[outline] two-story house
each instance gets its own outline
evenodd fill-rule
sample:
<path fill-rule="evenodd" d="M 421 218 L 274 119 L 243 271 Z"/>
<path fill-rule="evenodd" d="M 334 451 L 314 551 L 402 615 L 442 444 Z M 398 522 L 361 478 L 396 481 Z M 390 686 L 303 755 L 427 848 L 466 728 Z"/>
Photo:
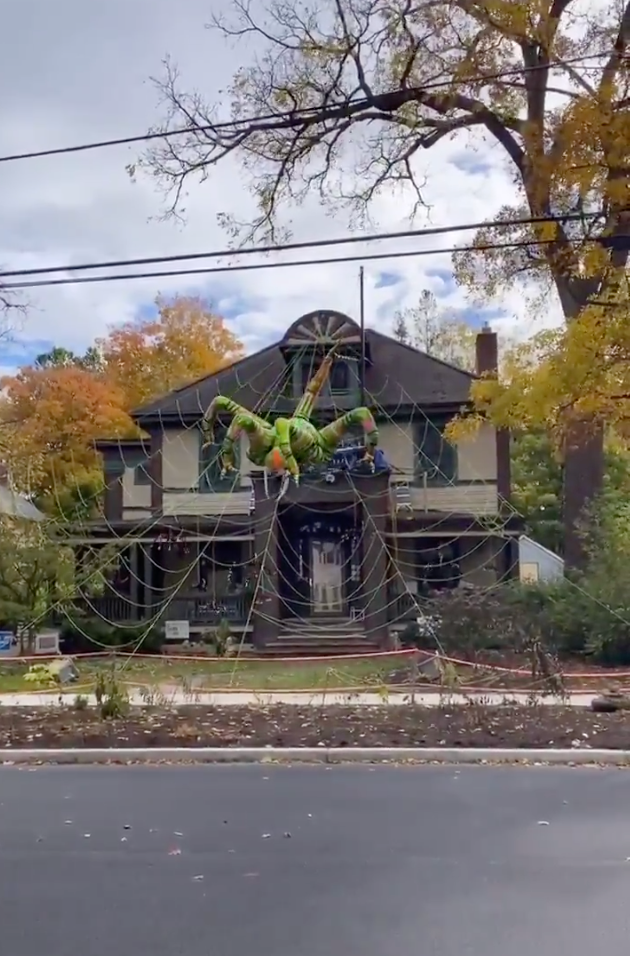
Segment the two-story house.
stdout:
<path fill-rule="evenodd" d="M 357 322 L 335 311 L 317 311 L 299 318 L 280 341 L 219 372 L 178 389 L 134 412 L 134 419 L 149 437 L 143 441 L 100 441 L 106 479 L 105 518 L 92 528 L 91 544 L 122 538 L 124 559 L 108 594 L 93 601 L 96 611 L 112 621 L 187 621 L 193 636 L 227 617 L 235 634 L 259 648 L 292 650 L 309 644 L 318 634 L 346 649 L 388 645 L 397 626 L 416 611 L 416 595 L 426 585 L 451 588 L 463 581 L 487 587 L 517 572 L 515 539 L 521 526 L 509 506 L 509 438 L 485 424 L 475 436 L 454 446 L 444 439 L 445 424 L 468 403 L 472 375 L 369 329 L 363 343 Z M 365 402 L 377 421 L 382 456 L 374 472 L 353 463 L 351 451 L 336 456 L 331 464 L 308 473 L 280 496 L 280 479 L 267 477 L 247 459 L 247 435 L 242 435 L 237 476 L 222 477 L 218 456 L 222 434 L 217 433 L 215 447 L 204 448 L 199 422 L 214 396 L 223 394 L 263 417 L 290 415 L 314 368 L 333 343 L 337 343 L 335 365 L 315 407 L 315 422 L 323 424 Z M 497 368 L 497 336 L 485 328 L 477 337 L 478 373 L 491 372 Z M 347 443 L 356 445 L 361 437 L 349 435 Z"/>

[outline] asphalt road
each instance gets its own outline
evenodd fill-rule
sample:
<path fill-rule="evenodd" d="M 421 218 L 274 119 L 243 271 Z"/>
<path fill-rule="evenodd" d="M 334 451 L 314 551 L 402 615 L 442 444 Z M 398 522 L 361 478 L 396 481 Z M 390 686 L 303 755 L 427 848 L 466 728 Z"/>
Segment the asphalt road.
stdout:
<path fill-rule="evenodd" d="M 630 908 L 630 773 L 621 770 L 467 767 L 288 767 L 260 766 L 0 769 L 0 952 L 13 956 L 216 956 L 506 956 L 556 956 L 565 949 L 574 956 L 585 956 L 606 945 L 609 956 L 627 952 Z"/>

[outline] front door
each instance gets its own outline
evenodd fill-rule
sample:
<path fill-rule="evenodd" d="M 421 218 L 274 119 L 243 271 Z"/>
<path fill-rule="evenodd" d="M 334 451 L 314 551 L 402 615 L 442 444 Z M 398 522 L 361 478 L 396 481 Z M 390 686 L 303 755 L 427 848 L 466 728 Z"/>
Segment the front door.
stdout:
<path fill-rule="evenodd" d="M 311 565 L 310 569 L 312 610 L 314 614 L 339 614 L 343 612 L 344 602 L 343 549 L 338 541 L 311 539 Z"/>

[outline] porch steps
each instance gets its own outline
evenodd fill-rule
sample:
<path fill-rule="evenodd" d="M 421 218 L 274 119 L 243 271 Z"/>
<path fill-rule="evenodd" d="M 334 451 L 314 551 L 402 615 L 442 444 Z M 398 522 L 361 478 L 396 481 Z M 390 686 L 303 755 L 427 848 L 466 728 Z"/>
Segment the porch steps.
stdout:
<path fill-rule="evenodd" d="M 285 622 L 276 639 L 266 644 L 264 650 L 265 656 L 286 657 L 334 656 L 372 653 L 378 649 L 377 645 L 366 636 L 362 622 L 339 617 L 319 621 L 298 619 Z"/>

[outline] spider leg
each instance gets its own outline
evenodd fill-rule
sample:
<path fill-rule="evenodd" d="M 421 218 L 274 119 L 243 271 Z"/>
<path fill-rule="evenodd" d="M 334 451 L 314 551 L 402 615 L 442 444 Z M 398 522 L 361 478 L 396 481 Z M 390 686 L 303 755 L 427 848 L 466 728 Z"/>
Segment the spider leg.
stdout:
<path fill-rule="evenodd" d="M 319 436 L 320 444 L 326 454 L 332 456 L 343 438 L 352 428 L 358 425 L 362 427 L 365 437 L 365 451 L 363 460 L 373 463 L 375 450 L 378 445 L 378 431 L 371 411 L 366 407 L 359 407 L 349 411 L 334 421 L 319 430 Z"/>

